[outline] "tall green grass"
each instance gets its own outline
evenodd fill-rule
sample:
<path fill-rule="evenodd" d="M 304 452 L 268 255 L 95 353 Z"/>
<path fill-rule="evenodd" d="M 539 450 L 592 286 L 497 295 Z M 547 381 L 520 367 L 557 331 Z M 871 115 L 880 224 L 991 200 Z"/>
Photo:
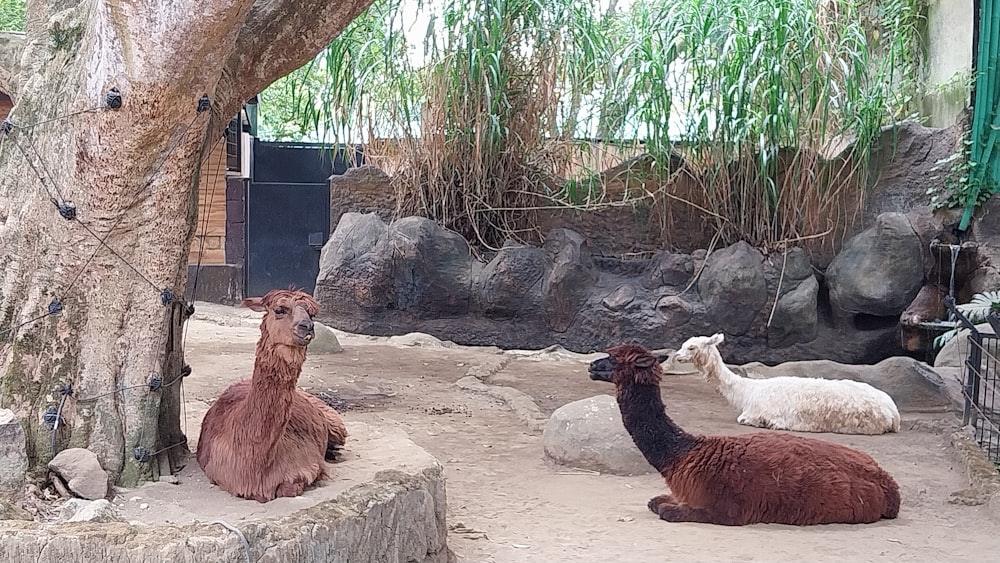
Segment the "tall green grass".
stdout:
<path fill-rule="evenodd" d="M 398 0 L 379 0 L 305 71 L 284 84 L 286 95 L 296 100 L 294 117 L 335 141 L 351 140 L 352 131 L 365 130 L 371 144 L 369 154 L 395 162 L 395 184 L 407 205 L 400 212 L 425 214 L 491 248 L 509 238 L 533 229 L 532 209 L 562 205 L 590 207 L 642 198 L 651 200 L 667 231 L 671 212 L 703 209 L 726 241 L 743 239 L 764 247 L 796 240 L 832 245 L 857 213 L 869 182 L 871 151 L 884 126 L 911 114 L 918 98 L 923 0 L 886 0 L 874 6 L 845 0 L 641 0 L 621 10 L 616 3 L 591 0 L 445 0 L 426 33 L 427 65 L 412 69 L 404 54 L 414 47 L 402 39 Z M 587 170 L 577 178 L 560 178 L 560 157 L 551 142 L 587 146 L 576 138 L 593 135 L 649 153 L 634 189 L 610 192 L 598 170 Z M 671 181 L 681 171 L 695 183 Z"/>

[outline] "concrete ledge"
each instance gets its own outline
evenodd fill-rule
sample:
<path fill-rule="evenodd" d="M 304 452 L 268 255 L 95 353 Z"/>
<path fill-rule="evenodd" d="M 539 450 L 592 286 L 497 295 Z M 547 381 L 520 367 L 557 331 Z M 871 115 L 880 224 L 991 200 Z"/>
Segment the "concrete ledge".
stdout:
<path fill-rule="evenodd" d="M 333 498 L 280 517 L 246 519 L 230 516 L 227 525 L 237 527 L 248 543 L 223 523 L 196 521 L 218 509 L 217 499 L 227 494 L 214 488 L 203 493 L 184 478 L 180 486 L 161 483 L 126 492 L 125 497 L 140 493 L 153 506 L 147 511 L 151 520 L 162 519 L 165 513 L 178 515 L 177 508 L 162 500 L 163 491 L 175 491 L 180 498 L 185 487 L 195 488 L 192 512 L 177 519 L 193 522 L 187 525 L 145 524 L 137 521 L 108 523 L 42 523 L 0 520 L 0 561 L 14 563 L 43 561 L 177 563 L 221 562 L 384 563 L 449 563 L 453 558 L 446 544 L 446 496 L 443 472 L 439 463 L 397 429 L 377 430 L 355 422 L 348 430 L 359 439 L 347 445 L 362 458 L 377 447 L 387 457 L 375 460 L 388 468 L 369 474 L 370 464 L 351 474 L 352 459 L 333 465 L 328 482 L 294 499 L 279 499 L 263 505 L 230 497 L 227 501 L 246 515 L 265 511 L 280 512 L 284 500 L 286 510 L 343 488 L 342 481 L 354 481 L 360 472 L 369 475 L 367 480 L 343 490 Z"/>

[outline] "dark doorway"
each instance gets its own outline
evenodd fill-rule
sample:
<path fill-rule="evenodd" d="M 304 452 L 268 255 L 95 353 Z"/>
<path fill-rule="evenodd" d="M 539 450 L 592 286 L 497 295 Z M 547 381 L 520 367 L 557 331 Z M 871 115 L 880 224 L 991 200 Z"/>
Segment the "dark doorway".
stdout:
<path fill-rule="evenodd" d="M 314 290 L 319 268 L 320 251 L 329 236 L 330 200 L 328 179 L 331 175 L 344 173 L 349 165 L 341 151 L 333 159 L 328 146 L 298 143 L 254 142 L 252 174 L 247 196 L 246 238 L 247 250 L 245 296 L 260 296 L 272 289 L 300 288 L 310 293 Z"/>

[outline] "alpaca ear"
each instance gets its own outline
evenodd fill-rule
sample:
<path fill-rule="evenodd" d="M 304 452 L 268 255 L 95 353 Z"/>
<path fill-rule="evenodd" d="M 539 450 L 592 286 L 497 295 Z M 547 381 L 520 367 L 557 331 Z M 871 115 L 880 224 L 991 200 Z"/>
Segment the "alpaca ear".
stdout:
<path fill-rule="evenodd" d="M 670 355 L 665 353 L 663 354 L 657 354 L 656 357 L 657 363 L 661 363 L 665 362 L 669 359 Z"/>
<path fill-rule="evenodd" d="M 723 333 L 715 333 L 709 340 L 709 344 L 717 346 L 721 344 L 724 340 L 724 336 Z"/>
<path fill-rule="evenodd" d="M 242 305 L 254 311 L 259 312 L 265 312 L 266 310 L 263 304 L 263 299 L 259 297 L 254 297 L 252 298 L 247 298 L 243 300 Z"/>
<path fill-rule="evenodd" d="M 646 369 L 653 367 L 657 362 L 656 358 L 648 355 L 639 357 L 635 360 L 634 365 L 639 368 Z"/>

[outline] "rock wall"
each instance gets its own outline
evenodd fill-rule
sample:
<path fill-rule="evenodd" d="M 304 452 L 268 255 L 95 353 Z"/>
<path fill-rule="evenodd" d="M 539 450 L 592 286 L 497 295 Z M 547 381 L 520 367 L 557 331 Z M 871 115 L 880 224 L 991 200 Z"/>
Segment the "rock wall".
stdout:
<path fill-rule="evenodd" d="M 714 252 L 661 252 L 648 259 L 626 260 L 594 256 L 585 237 L 568 229 L 553 229 L 541 247 L 509 244 L 485 262 L 476 259 L 462 237 L 422 217 L 406 217 L 387 225 L 375 214 L 345 213 L 323 251 L 315 296 L 322 305 L 321 320 L 341 330 L 387 336 L 416 330 L 462 344 L 499 346 L 506 348 L 541 348 L 554 344 L 585 354 L 624 341 L 637 341 L 651 348 L 676 347 L 690 336 L 722 331 L 735 346 L 727 362 L 775 362 L 820 358 L 846 363 L 873 363 L 900 353 L 899 316 L 922 288 L 926 248 L 910 217 L 899 213 L 881 214 L 872 227 L 851 238 L 823 276 L 815 270 L 804 250 L 798 248 L 767 256 L 742 241 Z"/>

